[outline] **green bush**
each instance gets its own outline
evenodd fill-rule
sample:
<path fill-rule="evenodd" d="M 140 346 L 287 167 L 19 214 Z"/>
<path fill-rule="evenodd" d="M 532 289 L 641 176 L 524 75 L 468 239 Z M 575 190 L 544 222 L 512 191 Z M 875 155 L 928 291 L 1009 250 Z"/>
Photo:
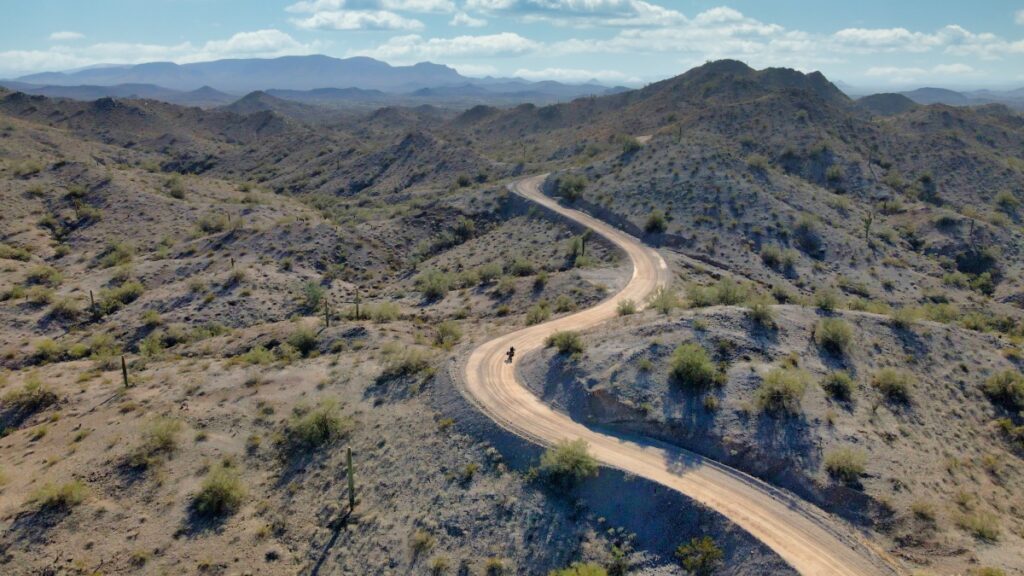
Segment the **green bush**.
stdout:
<path fill-rule="evenodd" d="M 557 184 L 557 194 L 571 203 L 581 198 L 587 185 L 587 180 L 583 175 L 567 174 L 559 177 Z"/>
<path fill-rule="evenodd" d="M 27 272 L 26 279 L 26 283 L 32 285 L 42 285 L 52 287 L 58 287 L 63 281 L 63 276 L 61 272 L 51 266 L 45 265 L 39 265 L 32 268 Z"/>
<path fill-rule="evenodd" d="M 844 401 L 849 401 L 852 397 L 854 389 L 854 382 L 851 376 L 845 371 L 835 371 L 827 375 L 821 385 L 829 395 L 833 398 Z"/>
<path fill-rule="evenodd" d="M 526 316 L 526 325 L 534 325 L 539 324 L 549 319 L 551 315 L 551 310 L 547 302 L 541 302 L 528 309 Z"/>
<path fill-rule="evenodd" d="M 422 293 L 425 298 L 432 301 L 442 299 L 448 292 L 451 288 L 452 282 L 452 275 L 435 269 L 431 269 L 418 275 L 415 281 L 417 289 Z"/>
<path fill-rule="evenodd" d="M 1008 369 L 991 376 L 984 385 L 984 392 L 991 399 L 1002 404 L 1012 410 L 1024 410 L 1024 375 L 1012 369 Z"/>
<path fill-rule="evenodd" d="M 509 272 L 511 275 L 520 277 L 529 276 L 535 273 L 535 267 L 532 262 L 524 258 L 516 258 L 509 266 Z"/>
<path fill-rule="evenodd" d="M 210 517 L 222 516 L 230 514 L 237 510 L 241 505 L 246 493 L 245 488 L 237 472 L 233 468 L 218 466 L 209 472 L 203 481 L 200 489 L 193 499 L 194 510 L 200 515 Z"/>
<path fill-rule="evenodd" d="M 906 330 L 912 327 L 918 318 L 918 313 L 916 309 L 909 307 L 901 307 L 893 310 L 893 311 L 890 315 L 890 324 L 895 328 L 902 330 Z"/>
<path fill-rule="evenodd" d="M 391 378 L 405 376 L 411 376 L 430 371 L 431 367 L 429 357 L 422 349 L 413 347 L 408 347 L 392 351 L 386 355 L 385 364 L 382 374 L 382 378 Z"/>
<path fill-rule="evenodd" d="M 303 357 L 307 357 L 318 348 L 318 338 L 316 332 L 310 328 L 305 326 L 299 326 L 288 338 L 287 342 L 298 351 Z"/>
<path fill-rule="evenodd" d="M 833 311 L 839 307 L 841 303 L 839 295 L 836 291 L 830 288 L 821 288 L 816 291 L 814 297 L 815 305 L 820 309 L 827 312 Z"/>
<path fill-rule="evenodd" d="M 810 375 L 805 371 L 795 368 L 774 368 L 764 376 L 756 394 L 758 406 L 763 410 L 775 413 L 796 413 L 800 411 L 800 403 L 810 381 Z"/>
<path fill-rule="evenodd" d="M 677 383 L 687 388 L 698 389 L 707 387 L 718 382 L 719 378 L 718 373 L 714 364 L 709 356 L 702 346 L 696 343 L 685 343 L 675 349 L 670 360 L 670 377 Z"/>
<path fill-rule="evenodd" d="M 36 490 L 30 498 L 30 502 L 37 505 L 42 509 L 55 510 L 69 510 L 84 501 L 87 494 L 87 490 L 84 484 L 78 481 L 72 481 L 60 485 L 56 485 L 48 483 Z"/>
<path fill-rule="evenodd" d="M 102 268 L 109 268 L 126 264 L 130 262 L 134 255 L 134 250 L 128 243 L 110 243 L 99 256 L 99 262 Z"/>
<path fill-rule="evenodd" d="M 696 576 L 707 576 L 713 573 L 724 558 L 724 553 L 710 536 L 704 536 L 699 538 L 694 538 L 688 543 L 679 546 L 675 552 L 675 556 L 686 571 Z"/>
<path fill-rule="evenodd" d="M 989 542 L 997 542 L 1001 536 L 1001 530 L 997 516 L 991 513 L 982 511 L 974 512 L 960 515 L 956 520 L 957 526 L 969 533 L 977 539 Z"/>
<path fill-rule="evenodd" d="M 108 289 L 101 290 L 99 296 L 99 307 L 103 314 L 110 314 L 118 310 L 122 307 L 138 299 L 144 291 L 143 285 L 137 281 L 133 280 L 124 283 L 117 287 Z"/>
<path fill-rule="evenodd" d="M 381 324 L 397 320 L 400 316 L 401 310 L 398 304 L 393 302 L 382 302 L 372 305 L 367 305 L 365 313 L 373 322 Z"/>
<path fill-rule="evenodd" d="M 332 399 L 327 399 L 322 401 L 318 407 L 310 411 L 298 410 L 287 425 L 287 435 L 291 444 L 311 449 L 331 443 L 347 435 L 351 430 L 353 425 L 351 421 L 340 416 L 338 403 Z"/>
<path fill-rule="evenodd" d="M 302 286 L 302 291 L 304 308 L 308 312 L 315 312 L 319 311 L 324 300 L 326 292 L 324 288 L 319 283 L 312 281 L 307 281 Z"/>
<path fill-rule="evenodd" d="M 181 427 L 181 422 L 172 418 L 158 417 L 148 423 L 142 433 L 142 443 L 129 456 L 129 465 L 138 468 L 147 468 L 155 464 L 160 457 L 173 453 L 177 447 L 177 440 Z"/>
<path fill-rule="evenodd" d="M 848 484 L 855 484 L 865 471 L 867 459 L 867 454 L 862 450 L 847 447 L 843 447 L 829 452 L 825 455 L 824 465 L 827 472 L 834 478 Z"/>
<path fill-rule="evenodd" d="M 63 346 L 50 338 L 42 338 L 35 341 L 34 346 L 35 351 L 34 356 L 37 361 L 41 363 L 54 362 L 59 360 L 63 357 L 65 352 Z"/>
<path fill-rule="evenodd" d="M 565 488 L 570 488 L 587 478 L 598 475 L 598 463 L 594 457 L 589 454 L 589 448 L 587 442 L 581 438 L 576 440 L 563 440 L 546 450 L 541 456 L 539 471 L 542 476 L 550 482 Z"/>
<path fill-rule="evenodd" d="M 619 301 L 617 305 L 617 312 L 619 316 L 625 316 L 635 314 L 637 311 L 637 306 L 635 301 L 631 299 L 624 299 Z"/>
<path fill-rule="evenodd" d="M 578 332 L 572 331 L 559 331 L 549 336 L 546 340 L 546 346 L 556 348 L 561 355 L 570 355 L 582 353 L 584 349 L 584 345 Z"/>
<path fill-rule="evenodd" d="M 872 384 L 877 389 L 891 401 L 904 403 L 909 402 L 912 390 L 917 379 L 909 372 L 888 367 L 879 370 L 873 375 Z"/>
<path fill-rule="evenodd" d="M 817 324 L 814 333 L 815 340 L 819 346 L 834 354 L 841 355 L 845 354 L 849 351 L 853 337 L 853 331 L 849 324 L 842 320 L 837 318 L 826 318 L 820 320 Z"/>
<path fill-rule="evenodd" d="M 26 416 L 37 412 L 57 403 L 58 399 L 57 395 L 44 386 L 37 378 L 31 376 L 21 389 L 9 392 L 2 397 L 2 403 L 5 409 L 12 410 Z"/>
<path fill-rule="evenodd" d="M 24 248 L 1 243 L 0 244 L 0 259 L 8 259 L 22 261 L 28 261 L 31 257 L 31 253 Z"/>
<path fill-rule="evenodd" d="M 274 362 L 274 354 L 261 345 L 257 345 L 238 357 L 243 363 L 253 365 L 268 365 Z"/>
<path fill-rule="evenodd" d="M 485 264 L 476 269 L 476 272 L 479 279 L 480 283 L 485 285 L 490 284 L 497 280 L 502 274 L 502 269 L 500 265 L 496 263 L 488 263 L 490 264 Z"/>
<path fill-rule="evenodd" d="M 763 296 L 750 298 L 747 303 L 750 318 L 756 324 L 764 328 L 774 328 L 775 324 L 774 313 L 772 308 L 773 302 L 770 298 Z"/>
<path fill-rule="evenodd" d="M 662 286 L 655 290 L 649 298 L 649 306 L 654 309 L 663 314 L 668 315 L 672 310 L 680 305 L 679 299 L 675 292 L 670 288 L 666 286 Z"/>
<path fill-rule="evenodd" d="M 663 211 L 659 210 L 653 210 L 648 216 L 644 226 L 644 231 L 650 234 L 657 234 L 664 233 L 667 229 L 667 220 Z"/>
<path fill-rule="evenodd" d="M 439 346 L 445 349 L 449 349 L 457 343 L 462 337 L 462 331 L 457 323 L 450 321 L 444 321 L 437 325 L 435 336 L 435 343 Z"/>

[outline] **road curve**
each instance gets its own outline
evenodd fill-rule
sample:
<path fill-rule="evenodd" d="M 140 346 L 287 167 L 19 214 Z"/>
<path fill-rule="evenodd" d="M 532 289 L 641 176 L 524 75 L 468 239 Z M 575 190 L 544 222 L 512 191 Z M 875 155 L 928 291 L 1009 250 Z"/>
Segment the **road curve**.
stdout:
<path fill-rule="evenodd" d="M 464 395 L 499 425 L 529 440 L 546 446 L 564 439 L 584 439 L 589 443 L 590 451 L 602 464 L 640 476 L 678 491 L 722 514 L 775 552 L 801 574 L 811 576 L 862 576 L 901 573 L 853 531 L 830 519 L 824 512 L 755 478 L 682 449 L 658 441 L 591 429 L 550 408 L 516 379 L 516 365 L 525 354 L 543 348 L 546 337 L 559 330 L 587 330 L 617 316 L 616 305 L 624 299 L 633 299 L 640 307 L 650 293 L 671 280 L 666 262 L 655 250 L 619 230 L 584 213 L 561 206 L 540 192 L 543 175 L 517 181 L 509 186 L 511 191 L 588 227 L 622 249 L 633 263 L 632 279 L 620 292 L 591 308 L 490 340 L 474 350 L 466 361 L 463 388 Z M 510 345 L 517 349 L 515 363 L 507 364 L 504 356 Z"/>

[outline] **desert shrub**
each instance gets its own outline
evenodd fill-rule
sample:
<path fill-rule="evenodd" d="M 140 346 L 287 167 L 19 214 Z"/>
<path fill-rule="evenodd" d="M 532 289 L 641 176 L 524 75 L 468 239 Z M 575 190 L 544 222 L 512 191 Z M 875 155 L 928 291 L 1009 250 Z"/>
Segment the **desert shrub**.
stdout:
<path fill-rule="evenodd" d="M 58 485 L 47 483 L 33 493 L 29 501 L 45 510 L 69 510 L 84 501 L 87 494 L 86 486 L 78 481 L 73 481 Z"/>
<path fill-rule="evenodd" d="M 711 536 L 704 536 L 699 538 L 694 538 L 688 543 L 679 546 L 675 552 L 675 556 L 685 570 L 696 576 L 707 576 L 713 573 L 724 558 L 724 554 Z"/>
<path fill-rule="evenodd" d="M 607 570 L 599 564 L 593 563 L 575 563 L 568 567 L 558 570 L 554 570 L 549 572 L 548 576 L 608 576 Z"/>
<path fill-rule="evenodd" d="M 890 315 L 889 322 L 893 327 L 902 330 L 906 330 L 912 327 L 917 320 L 918 316 L 918 313 L 916 309 L 909 307 L 901 307 L 895 309 Z"/>
<path fill-rule="evenodd" d="M 9 423 L 17 424 L 33 414 L 50 406 L 57 403 L 58 399 L 57 395 L 44 386 L 35 376 L 29 378 L 22 388 L 8 392 L 0 400 L 0 412 L 10 412 Z"/>
<path fill-rule="evenodd" d="M 486 285 L 492 283 L 502 275 L 502 269 L 500 265 L 496 263 L 489 263 L 481 266 L 476 269 L 476 272 L 479 279 L 480 283 Z"/>
<path fill-rule="evenodd" d="M 451 288 L 452 282 L 452 278 L 450 274 L 435 269 L 431 269 L 418 275 L 415 280 L 416 287 L 423 295 L 427 300 L 438 300 L 443 298 Z"/>
<path fill-rule="evenodd" d="M 156 417 L 148 423 L 142 433 L 142 442 L 129 456 L 129 465 L 138 468 L 147 468 L 155 464 L 159 458 L 173 453 L 177 447 L 177 440 L 181 427 L 181 422 L 172 418 Z"/>
<path fill-rule="evenodd" d="M 764 328 L 772 328 L 775 326 L 774 313 L 772 309 L 773 302 L 769 297 L 759 296 L 748 300 L 747 304 L 750 318 L 758 325 Z"/>
<path fill-rule="evenodd" d="M 542 270 L 538 272 L 534 278 L 533 285 L 533 289 L 536 291 L 542 291 L 545 287 L 549 279 L 549 275 L 547 271 Z"/>
<path fill-rule="evenodd" d="M 680 345 L 674 351 L 671 357 L 669 374 L 671 379 L 678 384 L 688 388 L 698 389 L 707 387 L 718 382 L 719 378 L 716 368 L 710 357 L 700 344 L 691 342 Z"/>
<path fill-rule="evenodd" d="M 22 261 L 26 261 L 30 260 L 31 256 L 30 252 L 24 248 L 1 243 L 0 244 L 0 259 L 6 259 Z"/>
<path fill-rule="evenodd" d="M 831 397 L 840 400 L 847 401 L 852 398 L 854 387 L 854 382 L 851 376 L 846 371 L 836 371 L 828 374 L 822 382 L 822 386 Z"/>
<path fill-rule="evenodd" d="M 619 301 L 617 305 L 617 312 L 619 316 L 625 316 L 635 314 L 637 311 L 637 306 L 635 301 L 631 299 L 624 299 Z"/>
<path fill-rule="evenodd" d="M 484 572 L 486 576 L 503 576 L 507 573 L 508 569 L 505 562 L 501 559 L 492 557 L 487 560 L 484 565 Z"/>
<path fill-rule="evenodd" d="M 670 288 L 666 286 L 662 286 L 655 290 L 649 298 L 649 306 L 667 316 L 672 310 L 680 305 L 679 299 L 676 293 Z"/>
<path fill-rule="evenodd" d="M 241 362 L 251 365 L 268 365 L 274 362 L 274 354 L 261 345 L 257 345 L 238 357 Z"/>
<path fill-rule="evenodd" d="M 754 153 L 746 157 L 746 165 L 753 170 L 762 172 L 768 170 L 768 159 L 762 155 Z"/>
<path fill-rule="evenodd" d="M 864 474 L 868 455 L 862 450 L 847 447 L 843 447 L 829 452 L 825 455 L 824 466 L 829 475 L 838 480 L 847 484 L 852 484 L 857 482 L 860 476 Z"/>
<path fill-rule="evenodd" d="M 288 338 L 287 342 L 299 352 L 302 356 L 307 357 L 318 347 L 318 338 L 316 332 L 310 328 L 305 326 L 298 326 Z"/>
<path fill-rule="evenodd" d="M 432 576 L 439 576 L 447 572 L 451 566 L 451 561 L 445 556 L 439 556 L 432 558 L 429 564 L 429 571 Z"/>
<path fill-rule="evenodd" d="M 324 300 L 326 292 L 324 288 L 319 283 L 312 281 L 307 281 L 302 286 L 303 306 L 309 312 L 314 312 L 319 310 Z"/>
<path fill-rule="evenodd" d="M 796 413 L 800 411 L 800 403 L 810 380 L 810 375 L 805 371 L 792 367 L 773 369 L 764 376 L 761 384 L 756 393 L 757 405 L 763 410 L 774 413 Z"/>
<path fill-rule="evenodd" d="M 1024 410 L 1024 375 L 1014 370 L 1008 369 L 990 376 L 983 387 L 986 395 L 991 399 L 1002 404 L 1012 410 Z"/>
<path fill-rule="evenodd" d="M 229 216 L 222 214 L 211 214 L 207 213 L 202 215 L 196 222 L 196 227 L 199 232 L 203 234 L 212 234 L 221 232 L 229 228 L 230 224 Z"/>
<path fill-rule="evenodd" d="M 442 348 L 449 349 L 457 343 L 462 337 L 462 331 L 457 323 L 450 321 L 445 321 L 437 325 L 435 336 L 435 343 Z"/>
<path fill-rule="evenodd" d="M 574 440 L 564 440 L 545 450 L 540 459 L 539 474 L 553 484 L 566 488 L 570 488 L 589 477 L 597 476 L 598 472 L 598 463 L 594 457 L 590 455 L 587 442 L 581 438 Z"/>
<path fill-rule="evenodd" d="M 164 350 L 163 341 L 163 335 L 162 331 L 155 331 L 150 333 L 147 337 L 140 341 L 138 346 L 138 350 L 141 355 L 147 358 L 154 358 L 160 356 Z"/>
<path fill-rule="evenodd" d="M 98 305 L 101 311 L 105 314 L 109 314 L 118 310 L 122 307 L 138 299 L 144 293 L 144 287 L 140 282 L 132 280 L 124 283 L 117 287 L 101 290 L 99 296 L 99 301 Z"/>
<path fill-rule="evenodd" d="M 991 513 L 982 511 L 977 511 L 960 515 L 956 520 L 957 526 L 969 533 L 977 539 L 989 542 L 995 542 L 999 540 L 1001 536 L 1001 530 L 997 516 Z"/>
<path fill-rule="evenodd" d="M 176 199 L 184 199 L 186 195 L 186 191 L 180 176 L 176 174 L 174 174 L 167 179 L 164 184 L 165 189 L 167 190 L 170 196 Z"/>
<path fill-rule="evenodd" d="M 664 233 L 667 229 L 667 220 L 663 211 L 659 210 L 653 210 L 648 216 L 644 226 L 644 231 L 650 234 L 657 234 Z"/>
<path fill-rule="evenodd" d="M 61 272 L 51 266 L 45 265 L 39 265 L 32 268 L 27 272 L 26 279 L 27 283 L 33 285 L 41 285 L 53 287 L 59 286 L 63 280 L 63 276 Z"/>
<path fill-rule="evenodd" d="M 292 417 L 287 426 L 286 433 L 291 445 L 311 449 L 329 444 L 347 435 L 352 429 L 351 421 L 340 416 L 338 403 L 332 399 L 327 399 L 322 401 L 318 407 L 308 411 L 298 410 Z"/>
<path fill-rule="evenodd" d="M 830 352 L 840 355 L 847 353 L 850 348 L 853 337 L 853 331 L 849 324 L 842 320 L 837 318 L 824 318 L 819 321 L 816 326 L 814 332 L 814 338 L 818 345 Z"/>
<path fill-rule="evenodd" d="M 193 508 L 200 515 L 208 517 L 224 516 L 232 513 L 240 507 L 244 498 L 246 491 L 237 471 L 230 467 L 218 466 L 209 472 L 202 482 L 199 492 L 193 497 Z"/>
<path fill-rule="evenodd" d="M 549 336 L 546 340 L 546 346 L 556 348 L 561 355 L 570 355 L 583 353 L 584 345 L 578 332 L 572 331 L 559 331 Z"/>
<path fill-rule="evenodd" d="M 535 273 L 535 265 L 530 261 L 524 258 L 516 258 L 509 266 L 509 273 L 512 275 L 522 277 L 531 275 Z"/>
<path fill-rule="evenodd" d="M 366 306 L 366 314 L 373 322 L 381 324 L 397 320 L 400 315 L 400 308 L 398 304 L 393 302 L 383 302 Z"/>
<path fill-rule="evenodd" d="M 510 276 L 501 276 L 494 290 L 495 295 L 502 297 L 508 297 L 515 293 L 516 287 L 515 279 Z"/>
<path fill-rule="evenodd" d="M 561 313 L 573 311 L 578 307 L 576 303 L 569 295 L 563 294 L 556 299 L 554 306 L 554 311 L 557 313 Z"/>
<path fill-rule="evenodd" d="M 839 295 L 836 291 L 830 288 L 819 288 L 814 295 L 814 301 L 816 306 L 821 310 L 828 312 L 833 311 L 839 307 L 841 303 Z"/>
<path fill-rule="evenodd" d="M 528 309 L 526 316 L 526 325 L 533 325 L 541 323 L 550 318 L 551 314 L 551 310 L 547 302 L 541 302 Z"/>
<path fill-rule="evenodd" d="M 873 376 L 871 384 L 891 401 L 905 403 L 910 401 L 911 391 L 917 379 L 909 372 L 889 367 L 878 370 Z"/>
<path fill-rule="evenodd" d="M 412 548 L 413 554 L 417 556 L 429 552 L 436 544 L 436 539 L 427 531 L 420 529 L 414 533 L 409 546 Z"/>
<path fill-rule="evenodd" d="M 99 256 L 99 264 L 104 268 L 109 268 L 126 264 L 131 261 L 134 255 L 134 249 L 127 243 L 120 242 L 109 244 Z"/>
<path fill-rule="evenodd" d="M 809 254 L 816 255 L 820 253 L 822 249 L 822 242 L 817 221 L 811 215 L 805 214 L 799 217 L 794 226 L 794 237 L 798 246 Z"/>
<path fill-rule="evenodd" d="M 571 203 L 581 198 L 587 185 L 587 180 L 583 175 L 568 174 L 560 177 L 557 184 L 557 194 Z"/>
<path fill-rule="evenodd" d="M 430 358 L 422 349 L 413 347 L 408 347 L 392 351 L 386 354 L 384 369 L 382 373 L 382 378 L 391 378 L 405 376 L 410 376 L 430 371 Z"/>
<path fill-rule="evenodd" d="M 24 296 L 29 303 L 38 306 L 42 306 L 51 303 L 54 298 L 54 293 L 53 289 L 43 286 L 38 285 L 29 287 L 27 290 L 21 287 L 12 288 L 9 297 L 11 298 L 15 297 L 16 289 L 22 289 Z"/>
<path fill-rule="evenodd" d="M 715 302 L 720 305 L 730 306 L 742 304 L 748 298 L 749 292 L 747 288 L 741 284 L 730 278 L 723 278 L 713 287 Z"/>
<path fill-rule="evenodd" d="M 54 362 L 60 360 L 64 355 L 64 348 L 57 342 L 50 338 L 42 338 L 35 341 L 33 345 L 34 349 L 34 357 L 39 363 Z"/>
<path fill-rule="evenodd" d="M 1006 576 L 1006 572 L 1001 569 L 993 567 L 981 567 L 971 570 L 969 573 L 970 576 Z"/>

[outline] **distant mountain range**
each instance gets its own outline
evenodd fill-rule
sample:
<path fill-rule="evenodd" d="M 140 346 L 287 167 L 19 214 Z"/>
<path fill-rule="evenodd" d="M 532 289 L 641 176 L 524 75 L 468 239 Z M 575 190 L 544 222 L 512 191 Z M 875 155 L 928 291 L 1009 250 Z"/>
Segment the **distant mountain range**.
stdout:
<path fill-rule="evenodd" d="M 548 81 L 532 82 L 516 78 L 469 78 L 446 66 L 426 62 L 408 66 L 395 66 L 367 57 L 340 59 L 319 55 L 261 59 L 233 59 L 181 65 L 163 62 L 126 66 L 95 67 L 69 72 L 51 72 L 28 75 L 12 80 L 0 80 L 0 86 L 33 94 L 82 100 L 93 100 L 104 97 L 147 98 L 178 104 L 208 107 L 227 104 L 248 93 L 261 91 L 282 99 L 321 105 L 377 105 L 454 103 L 468 106 L 478 104 L 552 103 L 590 95 L 602 95 L 623 91 L 628 88 L 610 88 L 597 83 L 569 84 Z"/>
<path fill-rule="evenodd" d="M 990 104 L 1002 104 L 1019 111 L 1024 111 L 1024 88 L 1004 91 L 984 90 L 962 92 L 941 88 L 926 87 L 899 93 L 899 94 L 918 104 L 942 104 L 954 106 L 976 106 Z"/>

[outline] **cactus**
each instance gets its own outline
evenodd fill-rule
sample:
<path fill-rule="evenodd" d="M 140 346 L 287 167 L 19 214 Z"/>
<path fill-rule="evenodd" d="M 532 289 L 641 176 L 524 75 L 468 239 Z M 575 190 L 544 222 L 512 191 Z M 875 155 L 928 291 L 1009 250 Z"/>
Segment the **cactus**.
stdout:
<path fill-rule="evenodd" d="M 121 359 L 121 364 L 123 380 L 124 387 L 127 388 L 129 387 L 128 373 L 125 358 L 122 354 Z"/>
<path fill-rule="evenodd" d="M 354 512 L 355 505 L 356 501 L 355 496 L 355 482 L 351 447 L 348 446 L 346 460 L 347 468 L 348 493 L 350 513 Z"/>

